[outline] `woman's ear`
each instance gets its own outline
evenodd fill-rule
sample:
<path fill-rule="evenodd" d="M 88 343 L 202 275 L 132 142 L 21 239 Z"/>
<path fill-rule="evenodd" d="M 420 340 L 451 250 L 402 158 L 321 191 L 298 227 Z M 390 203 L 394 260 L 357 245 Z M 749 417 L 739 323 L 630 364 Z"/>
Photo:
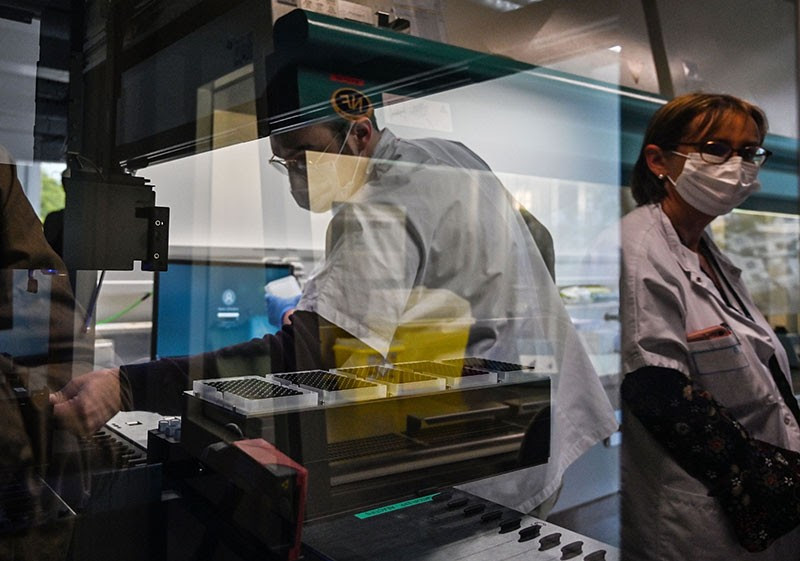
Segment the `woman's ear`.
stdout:
<path fill-rule="evenodd" d="M 647 165 L 651 172 L 660 177 L 669 175 L 669 169 L 666 155 L 661 147 L 653 144 L 648 144 L 643 149 L 643 154 Z"/>

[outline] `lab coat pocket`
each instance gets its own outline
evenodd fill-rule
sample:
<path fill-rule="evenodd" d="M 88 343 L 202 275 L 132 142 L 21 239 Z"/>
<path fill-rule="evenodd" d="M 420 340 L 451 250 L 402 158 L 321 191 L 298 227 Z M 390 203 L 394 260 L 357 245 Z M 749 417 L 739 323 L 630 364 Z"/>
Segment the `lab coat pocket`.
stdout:
<path fill-rule="evenodd" d="M 694 367 L 695 374 L 710 374 L 736 371 L 746 368 L 749 364 L 740 342 L 734 333 L 727 335 L 688 343 L 688 347 Z"/>
<path fill-rule="evenodd" d="M 716 499 L 705 495 L 701 495 L 665 485 L 661 490 L 662 495 L 659 502 L 658 546 L 662 555 L 659 559 L 674 561 L 684 561 L 690 559 L 701 559 L 705 561 L 728 561 L 741 558 L 744 550 L 736 543 L 725 516 Z"/>

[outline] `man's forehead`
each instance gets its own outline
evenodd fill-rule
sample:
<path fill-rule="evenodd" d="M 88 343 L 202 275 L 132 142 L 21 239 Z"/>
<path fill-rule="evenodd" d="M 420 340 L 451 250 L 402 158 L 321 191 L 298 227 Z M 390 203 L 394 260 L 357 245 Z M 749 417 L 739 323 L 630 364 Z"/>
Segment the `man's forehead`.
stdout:
<path fill-rule="evenodd" d="M 332 130 L 324 124 L 316 124 L 272 135 L 270 139 L 273 151 L 290 152 L 290 151 L 303 150 L 311 148 L 321 149 L 328 144 L 334 135 Z"/>

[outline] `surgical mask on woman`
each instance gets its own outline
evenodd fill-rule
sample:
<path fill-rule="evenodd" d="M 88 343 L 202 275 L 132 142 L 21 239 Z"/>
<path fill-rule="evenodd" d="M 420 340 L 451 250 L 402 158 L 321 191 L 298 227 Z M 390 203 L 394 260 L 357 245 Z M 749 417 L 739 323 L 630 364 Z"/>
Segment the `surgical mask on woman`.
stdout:
<path fill-rule="evenodd" d="M 699 211 L 711 216 L 720 216 L 728 213 L 743 202 L 753 193 L 759 190 L 761 185 L 757 178 L 759 168 L 757 164 L 743 161 L 742 156 L 733 156 L 721 164 L 713 164 L 703 161 L 699 153 L 683 154 L 675 151 L 675 154 L 687 158 L 683 170 L 676 180 L 666 176 L 683 200 Z"/>

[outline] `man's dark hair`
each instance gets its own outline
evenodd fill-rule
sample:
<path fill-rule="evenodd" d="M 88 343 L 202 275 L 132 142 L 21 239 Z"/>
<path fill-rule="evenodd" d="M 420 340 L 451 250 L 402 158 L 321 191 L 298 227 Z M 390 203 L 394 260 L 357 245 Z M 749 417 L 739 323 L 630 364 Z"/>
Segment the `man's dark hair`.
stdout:
<path fill-rule="evenodd" d="M 353 121 L 342 118 L 336 118 L 334 119 L 327 120 L 322 123 L 331 130 L 336 137 L 342 139 L 347 133 Z M 376 131 L 379 130 L 374 114 L 369 116 L 369 119 Z"/>

